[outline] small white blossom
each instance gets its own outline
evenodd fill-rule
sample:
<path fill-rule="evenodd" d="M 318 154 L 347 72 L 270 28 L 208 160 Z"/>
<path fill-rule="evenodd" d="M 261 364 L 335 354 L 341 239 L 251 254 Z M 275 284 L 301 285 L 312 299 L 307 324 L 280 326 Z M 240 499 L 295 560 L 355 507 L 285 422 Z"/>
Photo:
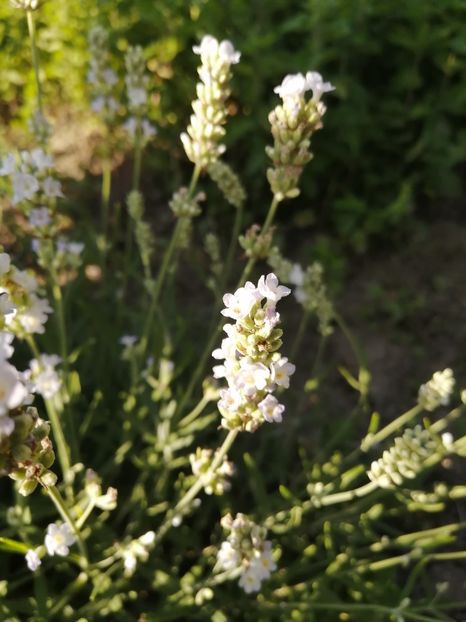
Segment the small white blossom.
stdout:
<path fill-rule="evenodd" d="M 7 253 L 0 253 L 0 276 L 2 276 L 7 273 L 10 269 L 11 262 L 10 257 Z"/>
<path fill-rule="evenodd" d="M 10 176 L 15 172 L 16 168 L 16 160 L 14 155 L 10 153 L 6 155 L 2 162 L 0 169 L 0 176 Z"/>
<path fill-rule="evenodd" d="M 138 339 L 138 337 L 134 335 L 124 335 L 119 339 L 119 343 L 125 347 L 130 348 L 134 346 Z"/>
<path fill-rule="evenodd" d="M 252 308 L 261 298 L 261 296 L 258 290 L 251 282 L 247 282 L 244 287 L 241 287 L 233 294 L 228 293 L 223 296 L 223 302 L 226 308 L 221 311 L 222 315 L 235 319 L 241 319 L 245 317 L 250 313 Z"/>
<path fill-rule="evenodd" d="M 258 283 L 258 289 L 261 295 L 271 302 L 275 303 L 284 297 L 289 295 L 291 291 L 288 287 L 280 285 L 279 284 L 277 276 L 273 273 L 269 273 L 267 276 L 261 276 Z"/>
<path fill-rule="evenodd" d="M 320 73 L 311 71 L 306 73 L 306 82 L 307 88 L 313 91 L 313 98 L 312 98 L 314 102 L 319 102 L 322 94 L 335 90 L 335 87 L 329 82 L 324 82 L 322 77 Z"/>
<path fill-rule="evenodd" d="M 52 313 L 52 308 L 47 300 L 38 298 L 35 294 L 32 294 L 30 298 L 30 303 L 29 307 L 22 311 L 18 318 L 20 324 L 27 333 L 31 333 L 44 334 L 44 326 L 48 318 L 48 314 Z"/>
<path fill-rule="evenodd" d="M 289 362 L 287 357 L 282 357 L 277 361 L 272 363 L 272 379 L 277 385 L 285 388 L 289 388 L 290 382 L 290 376 L 294 374 L 296 368 L 295 365 Z"/>
<path fill-rule="evenodd" d="M 67 523 L 59 524 L 53 523 L 48 525 L 44 543 L 49 555 L 67 556 L 69 553 L 69 547 L 76 542 L 76 537 Z"/>
<path fill-rule="evenodd" d="M 308 84 L 305 77 L 301 72 L 297 74 L 288 74 L 283 80 L 281 84 L 274 89 L 274 92 L 279 95 L 282 99 L 291 98 L 298 98 L 303 96 L 305 92 L 311 88 Z"/>
<path fill-rule="evenodd" d="M 42 186 L 44 193 L 47 197 L 52 198 L 64 197 L 61 187 L 61 183 L 57 180 L 50 176 L 45 178 L 42 184 Z"/>
<path fill-rule="evenodd" d="M 11 301 L 7 292 L 3 291 L 0 291 L 0 314 L 4 316 L 8 316 L 15 312 L 16 307 Z"/>
<path fill-rule="evenodd" d="M 40 358 L 31 360 L 29 367 L 30 367 L 31 390 L 41 395 L 46 399 L 52 398 L 61 388 L 62 382 L 55 369 L 56 366 L 61 362 L 61 358 L 56 355 L 50 355 L 42 354 Z"/>
<path fill-rule="evenodd" d="M 22 382 L 21 382 L 19 374 L 15 367 L 14 367 L 5 361 L 0 361 L 0 415 L 4 415 L 8 414 L 8 411 L 16 408 L 22 404 L 28 395 L 26 388 Z"/>
<path fill-rule="evenodd" d="M 31 199 L 39 191 L 40 187 L 39 183 L 35 176 L 28 173 L 20 172 L 14 172 L 12 175 L 12 184 L 13 190 L 12 203 L 15 205 L 25 200 Z"/>
<path fill-rule="evenodd" d="M 226 570 L 231 570 L 235 568 L 240 564 L 241 558 L 239 553 L 232 545 L 229 541 L 223 541 L 217 555 L 217 559 L 220 565 Z"/>
<path fill-rule="evenodd" d="M 4 437 L 10 436 L 13 433 L 15 426 L 13 419 L 12 419 L 6 415 L 0 415 L 0 441 Z"/>
<path fill-rule="evenodd" d="M 270 423 L 275 422 L 280 423 L 282 420 L 282 414 L 285 409 L 284 405 L 280 404 L 276 398 L 273 395 L 269 394 L 257 405 L 262 414 L 265 420 Z"/>
<path fill-rule="evenodd" d="M 34 227 L 41 228 L 47 227 L 52 222 L 49 211 L 47 207 L 41 207 L 39 208 L 35 208 L 31 210 L 29 217 L 29 224 Z"/>
<path fill-rule="evenodd" d="M 8 359 L 13 355 L 14 349 L 11 345 L 14 339 L 14 335 L 8 332 L 0 331 L 0 363 Z"/>
<path fill-rule="evenodd" d="M 30 571 L 33 572 L 37 570 L 41 565 L 41 560 L 36 550 L 30 549 L 29 549 L 25 557 L 27 565 Z"/>

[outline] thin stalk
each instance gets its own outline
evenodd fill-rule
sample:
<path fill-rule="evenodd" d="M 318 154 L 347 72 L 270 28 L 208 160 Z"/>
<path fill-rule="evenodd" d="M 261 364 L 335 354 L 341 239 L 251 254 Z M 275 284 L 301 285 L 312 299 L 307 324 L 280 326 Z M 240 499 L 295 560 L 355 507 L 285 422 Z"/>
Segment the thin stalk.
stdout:
<path fill-rule="evenodd" d="M 140 362 L 144 359 L 150 339 L 152 327 L 158 303 L 158 300 L 164 284 L 171 261 L 178 245 L 178 242 L 182 229 L 181 219 L 178 219 L 169 244 L 165 252 L 159 272 L 152 292 L 150 306 L 147 314 L 147 318 L 139 347 Z M 193 172 L 187 196 L 191 197 L 197 184 L 201 170 L 200 166 L 196 165 Z"/>
<path fill-rule="evenodd" d="M 319 498 L 317 503 L 310 502 L 315 507 L 332 505 L 342 503 L 365 496 L 376 490 L 379 486 L 374 482 L 368 482 L 368 483 L 355 489 L 332 494 Z"/>
<path fill-rule="evenodd" d="M 87 550 L 85 543 L 79 530 L 64 502 L 58 490 L 55 486 L 47 486 L 41 482 L 40 482 L 44 489 L 51 499 L 63 520 L 67 523 L 75 535 L 81 555 L 81 562 L 83 569 L 86 569 L 89 565 Z"/>
<path fill-rule="evenodd" d="M 232 233 L 221 279 L 219 285 L 219 295 L 222 296 L 227 283 L 229 275 L 231 271 L 232 264 L 242 222 L 244 210 L 244 206 L 242 202 L 236 210 Z M 216 302 L 219 306 L 220 300 Z"/>
<path fill-rule="evenodd" d="M 28 30 L 31 43 L 31 52 L 36 84 L 36 88 L 37 106 L 40 114 L 43 115 L 42 92 L 39 71 L 39 66 L 38 53 L 36 39 L 36 31 L 33 13 L 30 9 L 26 11 L 27 18 Z"/>
<path fill-rule="evenodd" d="M 138 117 L 135 136 L 134 155 L 132 179 L 132 191 L 138 191 L 140 184 L 141 169 L 143 148 L 141 130 L 141 119 Z M 126 229 L 125 258 L 123 285 L 123 297 L 126 290 L 132 250 L 133 234 L 134 229 L 132 219 L 128 210 Z"/>
<path fill-rule="evenodd" d="M 300 323 L 293 342 L 290 352 L 290 359 L 291 361 L 295 360 L 297 354 L 302 341 L 304 335 L 306 331 L 310 317 L 310 312 L 305 309 L 301 317 Z"/>
<path fill-rule="evenodd" d="M 87 519 L 88 519 L 92 512 L 95 506 L 94 500 L 90 501 L 85 509 L 82 514 L 76 522 L 76 525 L 78 529 L 82 529 Z"/>
<path fill-rule="evenodd" d="M 54 268 L 50 268 L 50 273 L 52 284 L 52 291 L 58 328 L 60 353 L 62 359 L 65 379 L 65 387 L 68 392 L 69 369 L 68 354 L 67 336 L 64 305 L 62 291 L 58 281 L 58 276 Z M 79 461 L 79 453 L 73 417 L 71 415 L 69 407 L 64 407 L 63 411 L 65 415 L 72 459 L 75 462 Z"/>
<path fill-rule="evenodd" d="M 334 310 L 334 317 L 337 324 L 345 336 L 349 343 L 357 361 L 359 369 L 368 369 L 367 360 L 364 352 L 357 341 L 346 323 L 341 315 Z"/>
<path fill-rule="evenodd" d="M 155 544 L 159 544 L 169 530 L 172 525 L 173 518 L 184 510 L 194 499 L 203 487 L 203 481 L 199 477 L 173 509 L 167 513 L 165 519 L 157 531 L 155 539 Z M 210 475 L 214 474 L 234 442 L 240 430 L 230 430 L 221 446 L 217 451 L 209 469 L 206 474 L 206 478 Z"/>
<path fill-rule="evenodd" d="M 72 495 L 72 490 L 70 490 L 69 475 L 71 471 L 71 465 L 68 447 L 59 416 L 51 399 L 44 399 L 47 412 L 51 425 L 56 446 L 61 469 L 64 480 L 67 485 L 67 496 Z M 26 339 L 34 357 L 40 362 L 40 353 L 32 335 L 27 335 Z"/>
<path fill-rule="evenodd" d="M 185 392 L 179 402 L 175 417 L 182 413 L 193 392 L 204 372 L 205 366 L 215 344 L 221 332 L 223 324 L 223 318 L 221 318 L 214 329 L 197 363 L 196 368 L 191 377 Z M 262 233 L 266 233 L 272 225 L 273 221 L 279 202 L 274 198 L 271 203 L 268 213 L 261 231 Z M 237 288 L 243 284 L 249 276 L 256 263 L 256 258 L 251 257 L 248 261 L 238 282 Z"/>
<path fill-rule="evenodd" d="M 192 410 L 190 413 L 189 413 L 179 422 L 178 427 L 182 428 L 188 425 L 194 421 L 203 411 L 207 405 L 211 400 L 204 395 L 198 403 Z"/>
<path fill-rule="evenodd" d="M 111 180 L 112 174 L 111 162 L 106 156 L 102 165 L 101 197 L 101 216 L 103 236 L 103 257 L 105 258 L 107 251 L 110 209 Z"/>
<path fill-rule="evenodd" d="M 408 423 L 423 411 L 421 405 L 417 405 L 412 408 L 391 422 L 386 426 L 374 434 L 368 434 L 361 443 L 361 450 L 365 452 L 369 451 L 373 446 L 379 443 L 395 432 L 400 428 Z"/>

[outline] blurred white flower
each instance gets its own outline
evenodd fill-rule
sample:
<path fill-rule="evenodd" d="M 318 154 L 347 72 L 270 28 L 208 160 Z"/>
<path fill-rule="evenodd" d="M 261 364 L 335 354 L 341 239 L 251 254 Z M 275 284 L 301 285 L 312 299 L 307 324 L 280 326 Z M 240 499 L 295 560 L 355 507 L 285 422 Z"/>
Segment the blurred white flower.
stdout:
<path fill-rule="evenodd" d="M 46 547 L 48 554 L 52 556 L 56 555 L 61 556 L 67 556 L 69 553 L 69 547 L 76 542 L 76 537 L 67 523 L 59 524 L 53 523 L 48 525 L 44 543 Z"/>
<path fill-rule="evenodd" d="M 35 571 L 39 568 L 41 564 L 41 560 L 36 550 L 30 549 L 29 549 L 25 557 L 27 565 L 30 571 L 33 572 Z"/>
<path fill-rule="evenodd" d="M 51 224 L 52 221 L 50 215 L 49 211 L 47 207 L 40 207 L 38 208 L 33 208 L 30 213 L 29 218 L 29 224 L 34 227 L 41 228 L 45 227 Z"/>

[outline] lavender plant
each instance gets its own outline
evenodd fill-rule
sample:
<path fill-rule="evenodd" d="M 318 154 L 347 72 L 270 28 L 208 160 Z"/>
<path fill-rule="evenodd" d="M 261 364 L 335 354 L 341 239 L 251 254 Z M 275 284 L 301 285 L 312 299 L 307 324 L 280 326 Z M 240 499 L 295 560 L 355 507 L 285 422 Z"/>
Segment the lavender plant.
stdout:
<path fill-rule="evenodd" d="M 149 84 L 142 48 L 130 48 L 124 60 L 112 56 L 105 30 L 100 26 L 90 33 L 91 58 L 88 79 L 93 91 L 91 107 L 109 132 L 119 123 L 118 72 L 110 67 L 126 64 L 127 126 L 134 151 L 133 181 L 127 195 L 128 219 L 104 254 L 93 255 L 89 239 L 71 242 L 66 229 L 80 229 L 67 212 L 66 187 L 58 178 L 46 132 L 37 132 L 31 150 L 3 155 L 1 165 L 7 222 L 15 233 L 13 242 L 3 241 L 0 256 L 0 472 L 2 476 L 0 612 L 4 620 L 166 620 L 170 619 L 255 620 L 444 620 L 457 604 L 443 601 L 441 585 L 433 599 L 416 585 L 428 562 L 464 559 L 466 552 L 452 546 L 465 523 L 444 521 L 409 532 L 408 514 L 429 515 L 466 496 L 466 486 L 427 479 L 466 454 L 466 437 L 460 434 L 466 391 L 451 411 L 448 404 L 457 398 L 452 370 L 439 371 L 420 388 L 415 406 L 383 426 L 378 415 L 367 410 L 370 376 L 357 345 L 329 293 L 320 263 L 305 268 L 284 258 L 275 242 L 273 225 L 278 205 L 299 195 L 299 181 L 309 160 L 311 135 L 323 126 L 323 95 L 335 89 L 315 71 L 287 76 L 275 91 L 282 100 L 269 115 L 274 145 L 266 150 L 273 163 L 266 174 L 273 197 L 264 222 L 239 235 L 246 195 L 239 178 L 222 159 L 233 67 L 241 58 L 231 42 L 206 35 L 194 50 L 201 60 L 194 111 L 181 141 L 193 169 L 190 183 L 177 188 L 167 203 L 176 222 L 169 243 L 162 250 L 144 215 L 144 197 L 140 186 L 143 149 L 154 132 L 147 122 Z M 322 342 L 341 330 L 360 364 L 357 376 L 343 372 L 350 385 L 360 394 L 356 411 L 369 429 L 348 455 L 330 449 L 317 456 L 293 438 L 293 460 L 302 464 L 290 474 L 279 468 L 289 436 L 301 412 L 299 369 L 286 356 L 293 331 L 286 323 L 292 290 L 302 312 L 289 358 L 299 362 L 300 343 L 315 313 Z M 195 287 L 210 286 L 215 294 L 210 332 L 196 339 L 196 322 L 187 311 L 189 283 L 180 268 L 184 253 L 192 264 L 198 254 L 189 236 L 210 206 L 210 178 L 236 212 L 227 257 L 212 230 L 204 237 L 211 268 Z M 14 2 L 27 16 L 37 79 L 37 113 L 45 120 L 33 11 L 38 3 Z M 226 293 L 239 245 L 244 249 L 246 262 L 233 293 Z M 397 567 L 405 570 L 405 588 L 386 591 L 385 582 Z M 110 202 L 107 152 L 103 172 L 106 208 L 102 232 L 107 237 Z M 56 317 L 56 331 L 50 329 L 49 315 Z M 202 352 L 188 357 L 201 340 Z M 256 281 L 252 275 L 258 263 L 262 270 Z M 174 290 L 179 297 L 176 308 L 170 301 Z M 211 373 L 206 369 L 209 358 L 216 359 Z M 388 519 L 399 521 L 402 527 L 388 526 Z"/>

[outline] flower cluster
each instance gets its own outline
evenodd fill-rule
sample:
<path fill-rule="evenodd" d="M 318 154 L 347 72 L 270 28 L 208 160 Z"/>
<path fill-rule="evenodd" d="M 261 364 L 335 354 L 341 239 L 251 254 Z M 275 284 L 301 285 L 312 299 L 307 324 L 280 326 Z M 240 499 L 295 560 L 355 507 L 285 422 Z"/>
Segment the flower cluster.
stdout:
<path fill-rule="evenodd" d="M 80 242 L 76 242 L 68 240 L 64 237 L 60 235 L 56 240 L 51 237 L 41 238 L 43 239 L 36 238 L 32 240 L 32 249 L 37 257 L 38 264 L 45 269 L 54 271 L 60 273 L 63 271 L 73 271 L 78 269 L 82 263 L 82 253 L 84 249 L 84 244 Z"/>
<path fill-rule="evenodd" d="M 201 41 L 200 45 L 193 48 L 193 52 L 201 56 L 201 66 L 197 69 L 201 81 L 197 85 L 197 98 L 192 104 L 193 111 L 187 131 L 181 134 L 181 138 L 187 157 L 198 166 L 205 167 L 216 161 L 225 150 L 225 145 L 219 144 L 225 133 L 224 126 L 227 116 L 226 101 L 230 94 L 229 85 L 231 77 L 231 65 L 239 62 L 240 53 L 235 50 L 231 42 L 227 40 L 219 42 L 212 36 L 206 34 Z"/>
<path fill-rule="evenodd" d="M 326 109 L 321 99 L 322 94 L 335 89 L 331 84 L 323 81 L 321 76 L 316 72 L 309 72 L 304 76 L 303 74 L 287 75 L 275 91 L 282 99 L 282 104 L 276 107 L 269 115 L 269 119 L 274 140 L 274 147 L 266 147 L 266 152 L 273 162 L 273 168 L 268 168 L 267 175 L 274 196 L 277 201 L 282 201 L 286 198 L 293 198 L 299 195 L 298 183 L 303 168 L 312 158 L 310 151 L 310 140 L 313 133 L 322 127 L 322 118 Z M 314 96 L 306 102 L 305 94 L 308 90 L 312 90 Z"/>
<path fill-rule="evenodd" d="M 235 324 L 225 324 L 224 329 L 227 334 L 220 347 L 212 352 L 215 359 L 224 359 L 224 363 L 213 368 L 215 378 L 226 378 L 229 387 L 221 390 L 218 405 L 222 418 L 222 426 L 228 429 L 240 429 L 252 432 L 265 422 L 281 422 L 285 408 L 272 393 L 278 387 L 289 388 L 290 376 L 295 372 L 295 366 L 280 354 L 282 330 L 276 327 L 281 319 L 275 307 L 279 300 L 290 293 L 289 289 L 279 284 L 276 276 L 272 273 L 260 278 L 257 287 L 248 282 L 233 294 L 226 294 L 223 298 L 225 308 L 221 314 L 235 320 Z"/>
<path fill-rule="evenodd" d="M 52 309 L 46 299 L 40 297 L 37 292 L 38 288 L 38 283 L 35 277 L 27 271 L 20 271 L 11 264 L 9 255 L 5 253 L 0 253 L 0 330 L 6 327 L 8 331 L 19 337 L 23 337 L 27 334 L 44 333 L 44 326 Z"/>
<path fill-rule="evenodd" d="M 450 434 L 444 434 L 441 439 L 433 435 L 429 430 L 417 425 L 414 429 L 407 428 L 401 437 L 395 438 L 393 446 L 384 452 L 381 458 L 372 462 L 371 467 L 367 474 L 370 480 L 382 488 L 393 488 L 402 484 L 405 479 L 413 479 L 425 468 L 427 460 L 437 454 L 441 457 L 448 451 L 451 445 Z"/>
<path fill-rule="evenodd" d="M 109 511 L 114 510 L 117 506 L 118 490 L 110 486 L 105 493 L 103 492 L 100 478 L 95 471 L 87 468 L 84 489 L 89 503 L 93 506 L 105 511 Z"/>
<path fill-rule="evenodd" d="M 100 26 L 95 26 L 90 31 L 88 36 L 90 55 L 90 67 L 87 76 L 87 80 L 91 87 L 92 93 L 92 110 L 108 122 L 113 119 L 118 108 L 118 103 L 114 96 L 114 88 L 118 81 L 117 74 L 109 67 L 108 34 L 106 30 Z"/>
<path fill-rule="evenodd" d="M 228 479 L 233 475 L 235 470 L 233 463 L 228 461 L 225 455 L 220 465 L 213 472 L 211 468 L 212 462 L 215 457 L 212 450 L 198 447 L 195 454 L 190 454 L 189 458 L 194 476 L 201 481 L 206 494 L 211 495 L 221 495 L 230 489 L 231 485 Z"/>
<path fill-rule="evenodd" d="M 152 530 L 144 534 L 140 537 L 132 540 L 128 543 L 120 546 L 118 553 L 123 562 L 124 568 L 124 573 L 126 577 L 130 577 L 136 569 L 138 560 L 144 562 L 148 559 L 150 550 L 153 546 L 155 539 L 155 534 Z"/>
<path fill-rule="evenodd" d="M 10 178 L 12 189 L 12 201 L 14 205 L 27 201 L 38 208 L 29 211 L 31 227 L 41 230 L 49 227 L 52 221 L 50 211 L 56 199 L 63 196 L 60 182 L 53 175 L 53 158 L 40 148 L 36 148 L 31 151 L 22 151 L 16 156 L 12 153 L 5 156 L 0 167 L 0 175 Z"/>
<path fill-rule="evenodd" d="M 448 368 L 444 370 L 435 372 L 430 380 L 420 387 L 418 395 L 418 404 L 424 409 L 428 411 L 432 411 L 439 407 L 448 405 L 452 393 L 455 385 L 455 381 L 452 370 Z"/>
<path fill-rule="evenodd" d="M 125 56 L 126 74 L 125 80 L 128 104 L 128 109 L 131 115 L 124 125 L 126 130 L 133 141 L 141 140 L 144 145 L 156 134 L 156 130 L 145 117 L 147 113 L 148 95 L 148 77 L 145 73 L 145 62 L 143 53 L 143 49 L 139 46 L 130 46 Z"/>
<path fill-rule="evenodd" d="M 316 314 L 319 325 L 319 332 L 324 336 L 330 335 L 333 331 L 332 323 L 335 314 L 333 304 L 328 296 L 323 273 L 324 271 L 322 265 L 318 262 L 314 262 L 304 271 L 302 267 L 299 263 L 293 263 L 283 257 L 277 247 L 273 247 L 269 253 L 268 262 L 282 280 L 295 286 L 294 293 L 296 299 L 303 307 L 306 311 Z"/>
<path fill-rule="evenodd" d="M 226 540 L 222 543 L 217 555 L 218 564 L 226 571 L 240 570 L 239 586 L 247 593 L 259 591 L 263 580 L 267 579 L 276 568 L 276 564 L 273 559 L 272 552 L 272 543 L 266 539 L 266 529 L 257 525 L 244 514 L 238 513 L 235 518 L 228 514 L 222 518 L 221 525 L 229 534 Z"/>
<path fill-rule="evenodd" d="M 262 228 L 257 224 L 253 224 L 246 232 L 244 235 L 240 235 L 238 239 L 240 246 L 244 249 L 246 256 L 257 260 L 266 259 L 269 255 L 273 238 L 274 228 L 272 227 L 264 233 L 262 233 Z"/>
<path fill-rule="evenodd" d="M 231 167 L 221 160 L 219 159 L 209 164 L 208 169 L 208 174 L 218 187 L 227 201 L 236 208 L 240 208 L 244 203 L 246 199 L 246 192 L 238 176 L 231 168 Z"/>

